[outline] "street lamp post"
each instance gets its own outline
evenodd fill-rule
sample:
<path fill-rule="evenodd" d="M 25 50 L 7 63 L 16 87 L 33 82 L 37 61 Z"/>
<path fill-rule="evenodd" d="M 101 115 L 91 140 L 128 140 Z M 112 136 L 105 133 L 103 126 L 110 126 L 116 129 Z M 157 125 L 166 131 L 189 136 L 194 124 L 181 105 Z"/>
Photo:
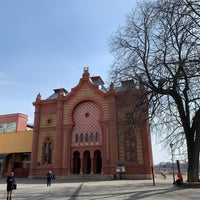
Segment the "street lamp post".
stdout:
<path fill-rule="evenodd" d="M 173 145 L 174 144 L 170 143 L 171 152 L 172 156 L 172 163 L 173 177 L 173 184 L 175 184 L 175 179 L 174 166 L 174 160 L 173 155 L 174 157 L 173 152 Z"/>

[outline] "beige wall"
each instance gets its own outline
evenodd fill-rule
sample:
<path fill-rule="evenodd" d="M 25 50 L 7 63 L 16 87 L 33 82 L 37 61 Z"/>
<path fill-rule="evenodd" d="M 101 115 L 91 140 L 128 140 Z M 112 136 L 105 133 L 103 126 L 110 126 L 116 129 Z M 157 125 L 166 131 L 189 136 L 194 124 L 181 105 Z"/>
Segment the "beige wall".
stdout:
<path fill-rule="evenodd" d="M 32 141 L 33 131 L 19 131 L 21 132 L 7 133 L 0 133 L 0 154 L 16 153 L 25 152 L 31 152 L 32 150 Z"/>

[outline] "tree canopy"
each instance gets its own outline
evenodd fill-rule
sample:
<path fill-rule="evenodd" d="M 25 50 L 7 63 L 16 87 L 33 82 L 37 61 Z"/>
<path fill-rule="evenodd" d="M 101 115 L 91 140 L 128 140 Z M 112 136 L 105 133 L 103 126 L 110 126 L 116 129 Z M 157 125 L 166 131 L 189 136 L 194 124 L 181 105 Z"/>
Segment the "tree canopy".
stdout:
<path fill-rule="evenodd" d="M 200 136 L 200 17 L 199 13 L 200 7 L 200 3 L 196 0 L 157 0 L 153 1 L 144 1 L 138 5 L 136 9 L 131 11 L 127 18 L 125 26 L 121 27 L 112 38 L 110 42 L 110 49 L 114 56 L 115 60 L 113 65 L 112 74 L 113 78 L 116 82 L 120 80 L 129 79 L 133 79 L 143 84 L 147 92 L 149 108 L 149 115 L 154 119 L 154 124 L 158 123 L 163 126 L 168 126 L 167 135 L 167 142 L 176 145 L 173 147 L 177 148 L 185 142 L 187 147 L 188 163 L 188 181 L 199 181 L 199 174 L 198 170 L 199 166 Z"/>

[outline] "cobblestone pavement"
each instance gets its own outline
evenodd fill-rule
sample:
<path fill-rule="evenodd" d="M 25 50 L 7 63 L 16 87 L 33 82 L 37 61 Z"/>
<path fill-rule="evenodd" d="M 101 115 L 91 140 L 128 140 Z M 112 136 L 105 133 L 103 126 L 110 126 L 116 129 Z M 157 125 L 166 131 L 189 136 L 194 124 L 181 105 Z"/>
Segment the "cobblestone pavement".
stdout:
<path fill-rule="evenodd" d="M 60 180 L 53 180 L 51 187 L 46 187 L 46 180 L 24 179 L 16 179 L 18 188 L 13 193 L 12 200 L 105 200 L 135 200 L 139 199 L 152 200 L 164 199 L 177 200 L 200 199 L 200 188 L 187 188 L 175 187 L 172 183 L 171 176 L 165 180 L 163 179 L 155 179 L 155 186 L 151 180 L 122 180 L 100 181 L 90 181 L 66 180 L 68 179 Z M 6 186 L 5 179 L 0 179 L 0 200 L 6 200 Z"/>

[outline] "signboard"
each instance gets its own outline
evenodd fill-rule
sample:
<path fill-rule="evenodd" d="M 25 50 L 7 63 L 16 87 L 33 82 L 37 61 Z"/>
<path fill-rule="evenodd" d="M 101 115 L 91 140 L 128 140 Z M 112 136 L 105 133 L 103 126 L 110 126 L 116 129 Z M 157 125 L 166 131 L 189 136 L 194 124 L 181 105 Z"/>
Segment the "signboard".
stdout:
<path fill-rule="evenodd" d="M 116 172 L 125 172 L 125 166 L 119 166 L 117 167 L 116 168 Z"/>

